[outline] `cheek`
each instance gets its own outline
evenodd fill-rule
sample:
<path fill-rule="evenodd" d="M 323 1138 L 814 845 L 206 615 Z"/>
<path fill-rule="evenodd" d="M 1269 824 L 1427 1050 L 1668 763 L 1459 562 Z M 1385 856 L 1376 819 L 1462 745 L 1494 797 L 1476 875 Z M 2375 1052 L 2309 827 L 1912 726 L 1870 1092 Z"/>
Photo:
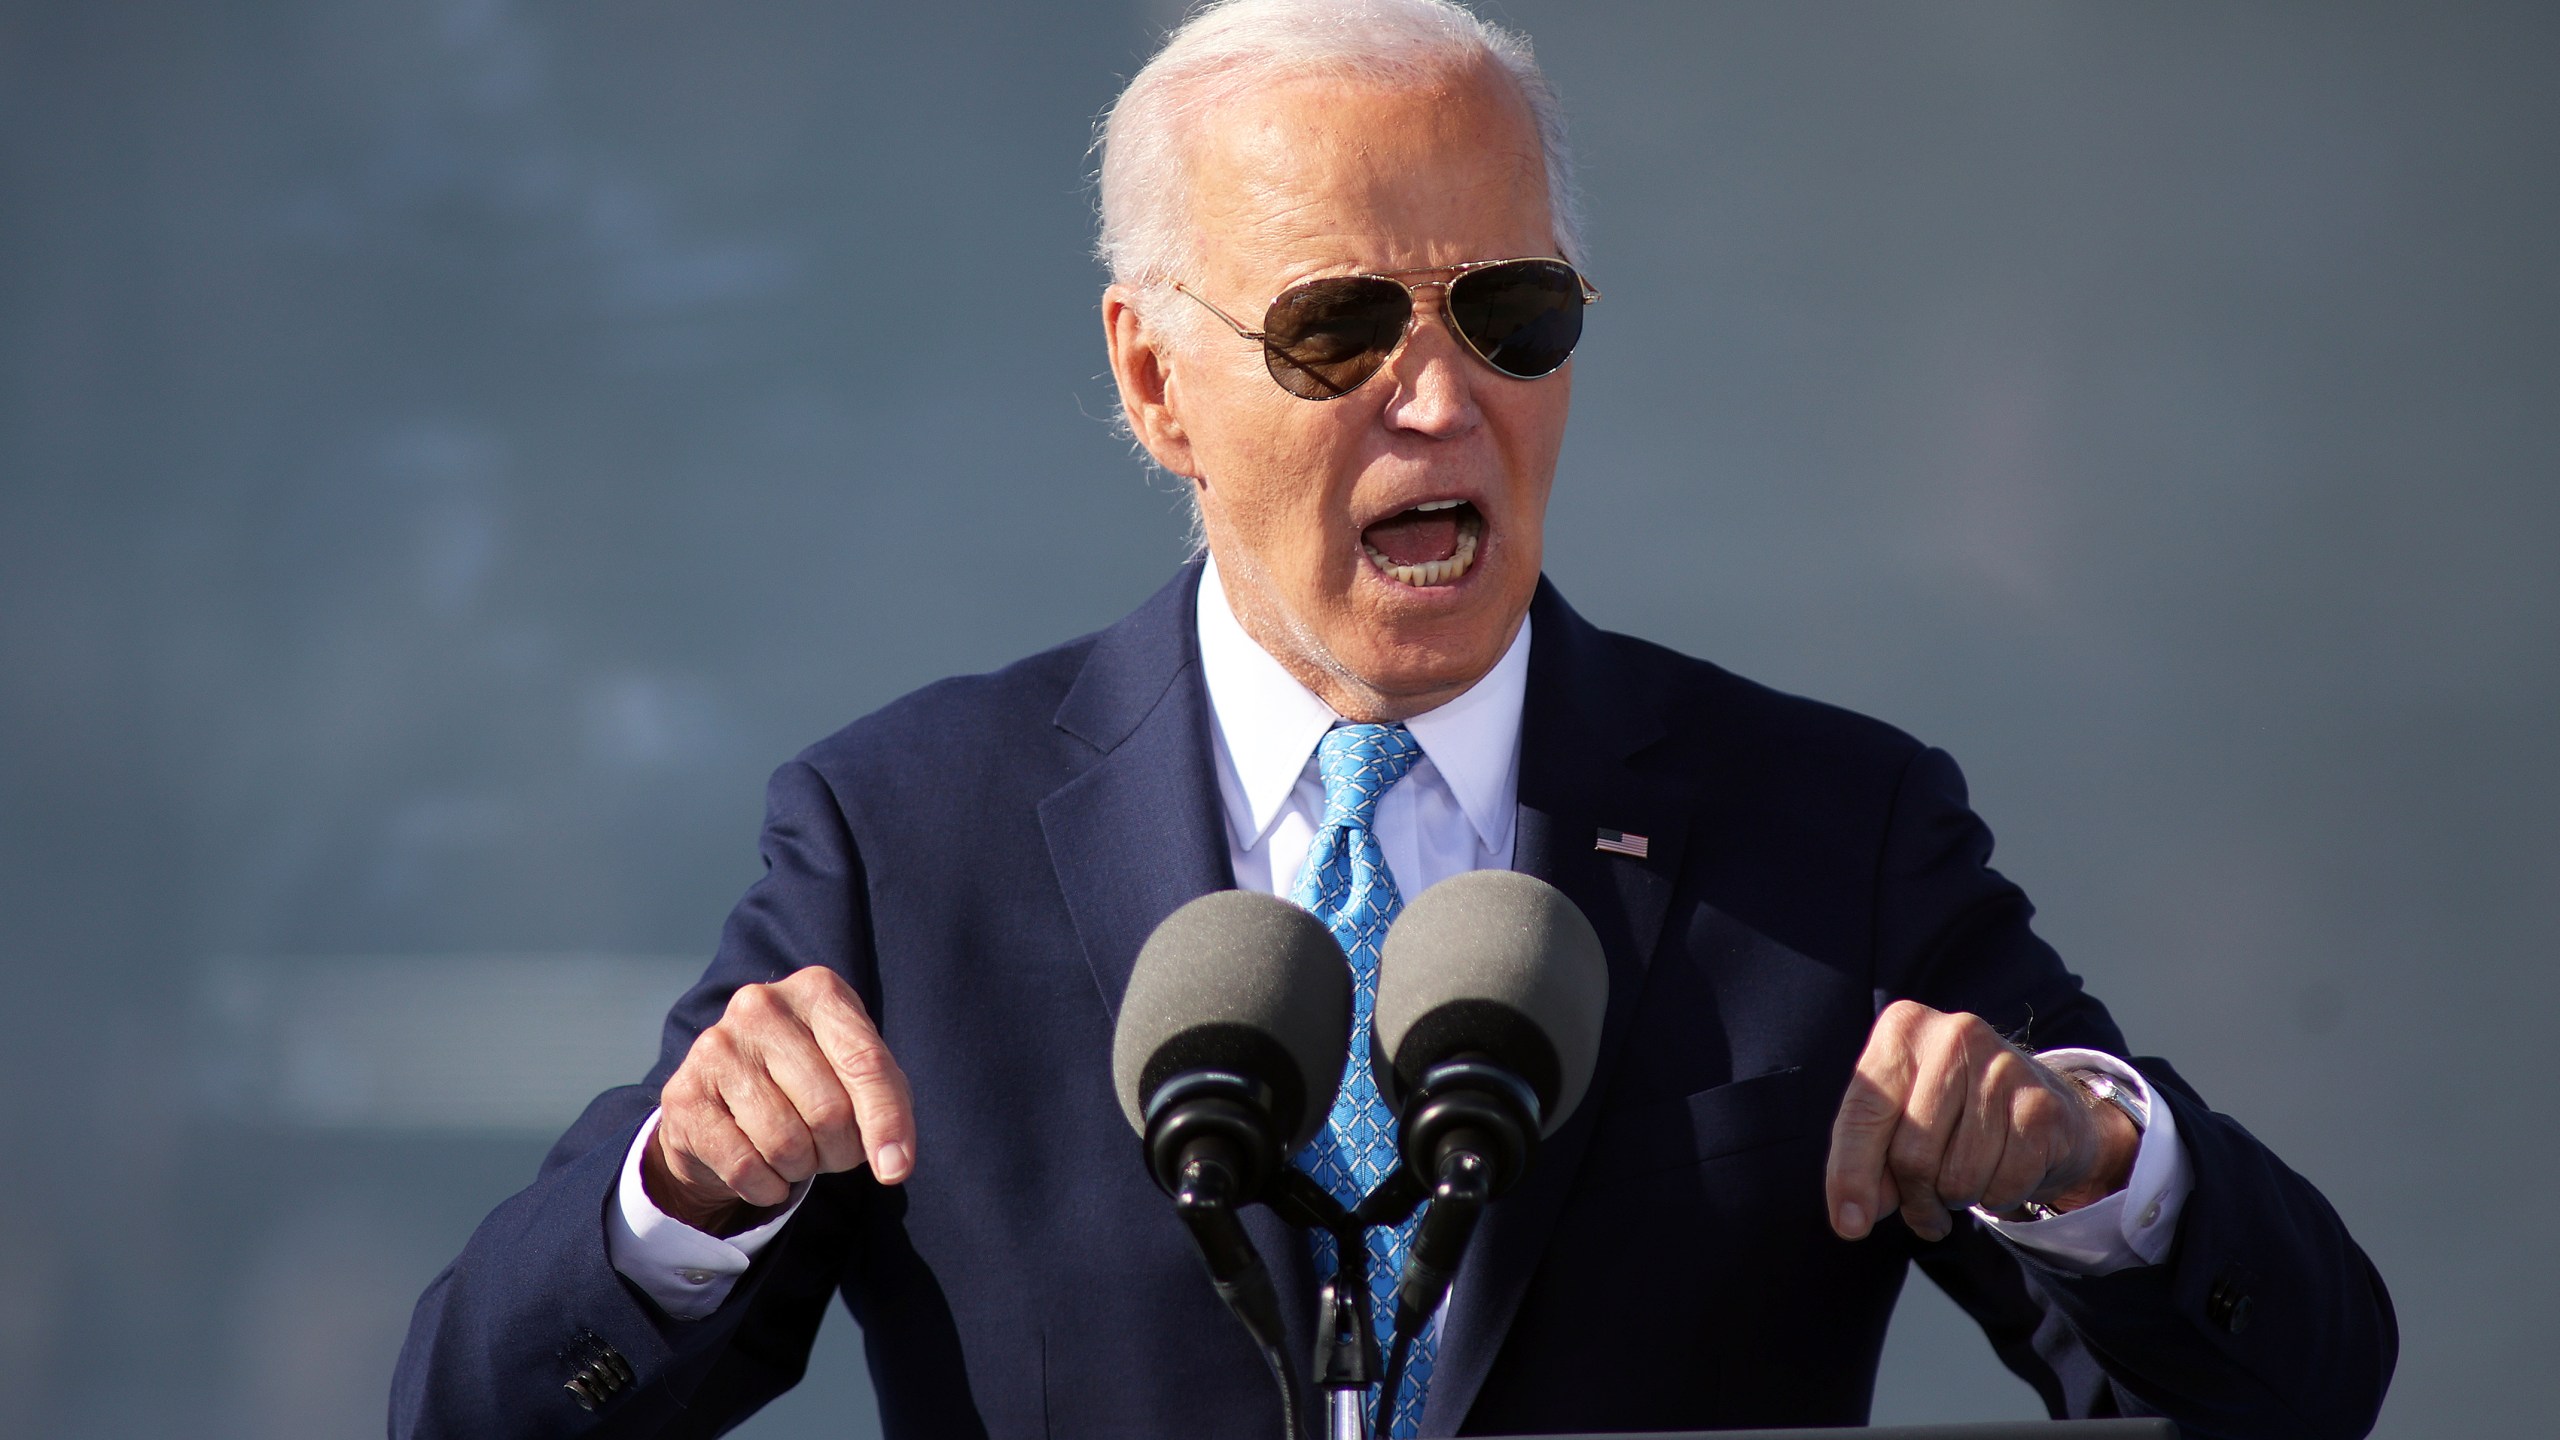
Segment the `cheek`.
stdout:
<path fill-rule="evenodd" d="M 1490 417 L 1499 439 L 1506 484 L 1516 504 L 1526 507 L 1516 520 L 1535 525 L 1551 486 L 1569 411 L 1570 385 L 1560 377 L 1515 391 Z"/>
<path fill-rule="evenodd" d="M 1569 418 L 1572 395 L 1572 367 L 1568 364 L 1559 374 L 1532 388 L 1535 405 L 1528 423 L 1536 437 L 1536 446 L 1540 459 L 1537 476 L 1538 484 L 1542 487 L 1551 480 L 1555 460 L 1560 451 Z"/>
<path fill-rule="evenodd" d="M 1260 426 L 1229 426 L 1208 473 L 1210 490 L 1239 537 L 1253 537 L 1258 549 L 1301 554 L 1323 549 L 1335 532 L 1347 527 L 1349 485 L 1346 476 L 1356 470 L 1335 427 L 1305 423 L 1331 417 L 1284 415 Z"/>

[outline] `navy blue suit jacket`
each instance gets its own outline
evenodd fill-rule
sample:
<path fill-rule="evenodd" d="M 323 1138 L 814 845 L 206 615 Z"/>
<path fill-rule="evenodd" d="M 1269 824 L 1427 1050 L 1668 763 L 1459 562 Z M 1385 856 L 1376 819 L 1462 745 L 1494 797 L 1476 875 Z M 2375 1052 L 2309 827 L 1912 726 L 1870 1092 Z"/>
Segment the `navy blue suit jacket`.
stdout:
<path fill-rule="evenodd" d="M 763 879 L 739 903 L 704 979 L 673 1007 L 655 1071 L 599 1098 L 421 1299 L 394 1383 L 394 1436 L 714 1435 L 796 1380 L 832 1293 L 859 1316 L 888 1435 L 1270 1437 L 1277 1423 L 1268 1373 L 1218 1300 L 1114 1101 L 1108 1065 L 1114 1012 L 1142 940 L 1178 904 L 1231 883 L 1193 620 L 1196 565 L 1116 626 L 994 673 L 929 686 L 810 748 L 771 781 Z M 1457 1283 L 1423 1423 L 1427 1434 L 1861 1423 L 1893 1302 L 1914 1260 L 1957 1299 L 2056 1414 L 2168 1413 L 2198 1435 L 2349 1436 L 2369 1428 L 2396 1354 L 2384 1286 L 2320 1194 L 2156 1060 L 2138 1060 L 2191 1154 L 2197 1182 L 2168 1263 L 2092 1279 L 2050 1269 L 1966 1222 L 1945 1242 L 1920 1243 L 1895 1219 L 1855 1245 L 1829 1232 L 1821 1184 L 1831 1118 L 1879 1007 L 1898 996 L 1981 1016 L 2037 1045 L 2125 1050 L 2111 1018 L 2030 929 L 2026 897 L 1986 865 L 1991 845 L 1948 758 L 1877 722 L 1753 685 L 1711 665 L 1590 626 L 1541 585 L 1524 723 L 1515 865 L 1571 895 L 1603 938 L 1612 981 L 1603 1048 L 1588 1098 L 1484 1223 Z M 662 1083 L 736 987 L 830 965 L 861 993 L 913 1083 L 920 1147 L 911 1181 L 888 1189 L 861 1172 L 826 1177 L 712 1317 L 670 1320 L 609 1267 L 602 1232 L 622 1158 Z M 1308 1352 L 1312 1280 L 1302 1244 L 1262 1209 L 1250 1221 Z M 626 1356 L 636 1380 L 591 1415 L 562 1386 L 599 1341 Z M 1600 826 L 1650 837 L 1644 859 L 1595 851 Z"/>

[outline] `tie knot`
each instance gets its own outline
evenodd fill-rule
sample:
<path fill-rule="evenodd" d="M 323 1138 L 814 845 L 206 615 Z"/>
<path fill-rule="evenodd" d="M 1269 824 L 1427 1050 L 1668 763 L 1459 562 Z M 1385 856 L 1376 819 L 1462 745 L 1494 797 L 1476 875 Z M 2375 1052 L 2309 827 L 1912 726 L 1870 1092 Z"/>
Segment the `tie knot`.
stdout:
<path fill-rule="evenodd" d="M 1318 767 L 1326 792 L 1326 823 L 1370 828 L 1378 799 L 1410 770 L 1423 752 L 1403 724 L 1342 724 L 1326 732 L 1317 746 Z"/>

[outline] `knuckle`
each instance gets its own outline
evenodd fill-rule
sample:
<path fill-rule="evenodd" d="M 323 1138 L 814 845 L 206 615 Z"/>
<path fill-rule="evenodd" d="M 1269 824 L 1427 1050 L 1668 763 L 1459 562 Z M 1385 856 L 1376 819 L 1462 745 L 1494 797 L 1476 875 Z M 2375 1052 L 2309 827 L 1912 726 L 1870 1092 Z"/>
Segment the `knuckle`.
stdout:
<path fill-rule="evenodd" d="M 762 1147 L 765 1158 L 771 1166 L 787 1175 L 805 1173 L 814 1160 L 813 1147 L 809 1135 L 802 1131 L 779 1135 Z"/>
<path fill-rule="evenodd" d="M 857 1045 L 845 1057 L 840 1067 L 846 1077 L 861 1088 L 891 1083 L 901 1077 L 901 1072 L 886 1046 L 876 1041 Z"/>
<path fill-rule="evenodd" d="M 788 1175 L 813 1152 L 808 1133 L 797 1125 L 758 1125 L 752 1138 L 755 1151 L 768 1165 Z"/>
<path fill-rule="evenodd" d="M 749 984 L 734 992 L 725 1011 L 725 1017 L 747 1023 L 752 1023 L 769 1019 L 784 1008 L 776 994 L 777 987 L 772 984 Z"/>
<path fill-rule="evenodd" d="M 1898 1173 L 1915 1176 L 1933 1174 L 1939 1167 L 1939 1148 L 1932 1137 L 1915 1127 L 1905 1126 L 1896 1132 L 1887 1149 L 1889 1162 Z"/>
<path fill-rule="evenodd" d="M 1874 1138 L 1891 1129 L 1900 1113 L 1898 1107 L 1885 1096 L 1871 1092 L 1853 1094 L 1844 1100 L 1838 1119 L 1838 1127 L 1849 1135 L 1858 1138 Z"/>
<path fill-rule="evenodd" d="M 860 1035 L 877 1035 L 877 1028 L 859 994 L 837 979 L 833 988 L 822 1000 L 819 1007 L 837 1023 Z"/>
<path fill-rule="evenodd" d="M 679 1075 L 688 1075 L 697 1083 L 705 1081 L 710 1075 L 729 1072 L 737 1067 L 744 1052 L 732 1019 L 724 1018 L 723 1022 L 704 1031 L 696 1038 L 679 1070 Z"/>
<path fill-rule="evenodd" d="M 859 1013 L 861 1009 L 859 998 L 840 974 L 828 965 L 813 963 L 793 972 L 780 983 L 793 993 L 809 1001 L 846 1002 Z"/>
<path fill-rule="evenodd" d="M 762 1163 L 750 1151 L 725 1151 L 717 1156 L 701 1157 L 711 1170 L 732 1192 L 744 1196 L 751 1184 L 760 1177 L 763 1168 Z"/>
<path fill-rule="evenodd" d="M 1986 1073 L 2007 1083 L 2024 1083 L 2034 1078 L 2034 1062 L 2004 1042 L 1991 1053 L 1986 1063 Z"/>
<path fill-rule="evenodd" d="M 831 1096 L 814 1100 L 802 1109 L 802 1119 L 813 1133 L 831 1137 L 841 1136 L 853 1129 L 855 1118 L 850 1101 L 840 1096 Z"/>
<path fill-rule="evenodd" d="M 2005 1036 L 1977 1017 L 1976 1023 L 1979 1027 L 1974 1043 L 1982 1058 L 1982 1064 L 1986 1069 L 1996 1063 L 2024 1067 L 2032 1063 Z"/>

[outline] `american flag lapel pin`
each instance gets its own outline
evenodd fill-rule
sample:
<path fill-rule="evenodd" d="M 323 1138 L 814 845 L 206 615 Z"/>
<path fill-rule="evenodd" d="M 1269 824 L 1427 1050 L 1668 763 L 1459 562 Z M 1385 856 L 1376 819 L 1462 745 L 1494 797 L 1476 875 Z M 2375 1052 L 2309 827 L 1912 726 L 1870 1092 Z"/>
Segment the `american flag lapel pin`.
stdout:
<path fill-rule="evenodd" d="M 1595 846 L 1596 851 L 1643 859 L 1649 854 L 1649 841 L 1646 836 L 1603 828 L 1598 830 Z"/>

